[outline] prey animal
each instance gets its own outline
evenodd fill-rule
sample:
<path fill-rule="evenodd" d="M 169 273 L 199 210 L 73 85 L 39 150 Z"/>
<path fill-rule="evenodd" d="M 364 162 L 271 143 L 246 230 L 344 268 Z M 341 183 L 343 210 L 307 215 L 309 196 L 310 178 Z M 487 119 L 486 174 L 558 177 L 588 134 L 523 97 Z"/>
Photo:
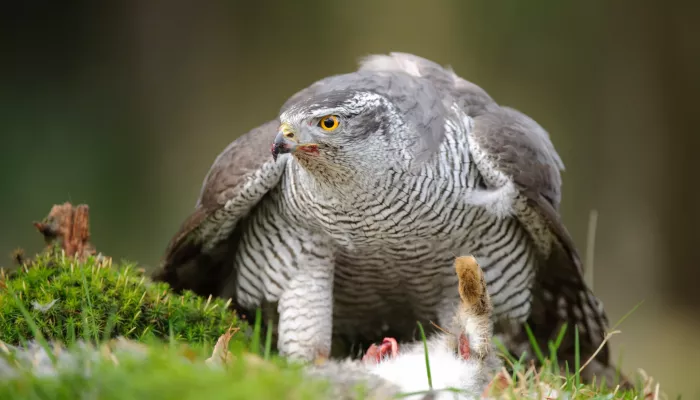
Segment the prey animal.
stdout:
<path fill-rule="evenodd" d="M 361 360 L 348 359 L 340 361 L 332 360 L 308 367 L 307 372 L 310 377 L 328 379 L 331 384 L 335 399 L 356 398 L 358 384 L 364 389 L 365 398 L 378 400 L 394 398 L 398 395 L 417 394 L 401 398 L 414 399 L 468 399 L 479 398 L 490 390 L 489 386 L 497 377 L 502 365 L 492 346 L 492 323 L 490 319 L 492 306 L 481 269 L 472 256 L 462 256 L 455 260 L 454 265 L 458 281 L 460 302 L 449 324 L 425 342 L 413 343 L 400 347 L 394 338 L 385 338 L 380 346 L 372 345 Z M 426 363 L 426 352 L 431 371 L 429 382 Z"/>
<path fill-rule="evenodd" d="M 307 361 L 330 356 L 332 343 L 367 345 L 389 335 L 401 341 L 416 339 L 416 322 L 448 324 L 459 302 L 456 277 L 451 268 L 453 255 L 472 254 L 480 260 L 493 304 L 492 318 L 497 332 L 515 355 L 527 350 L 533 356 L 524 326 L 527 322 L 542 349 L 558 335 L 564 323 L 568 327 L 557 358 L 572 365 L 577 350 L 583 359 L 597 354 L 582 375 L 589 380 L 594 373 L 615 380 L 604 335 L 608 322 L 601 302 L 585 284 L 580 256 L 559 214 L 562 162 L 545 130 L 526 114 L 497 103 L 481 88 L 432 61 L 411 54 L 395 53 L 365 57 L 356 71 L 319 80 L 291 97 L 282 107 L 277 117 L 234 140 L 215 160 L 204 182 L 194 210 L 171 240 L 156 279 L 168 282 L 175 290 L 189 289 L 199 294 L 230 298 L 238 311 L 246 312 L 261 307 L 278 317 L 277 346 L 281 354 Z M 580 349 L 574 349 L 574 326 L 578 327 Z"/>

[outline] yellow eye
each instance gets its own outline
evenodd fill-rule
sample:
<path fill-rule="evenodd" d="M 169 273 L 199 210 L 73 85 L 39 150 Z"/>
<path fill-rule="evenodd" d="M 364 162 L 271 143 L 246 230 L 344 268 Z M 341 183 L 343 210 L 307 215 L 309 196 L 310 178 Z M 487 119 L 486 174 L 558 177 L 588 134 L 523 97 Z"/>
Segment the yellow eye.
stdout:
<path fill-rule="evenodd" d="M 333 115 L 329 115 L 331 116 L 325 116 L 320 119 L 318 125 L 324 130 L 329 132 L 335 130 L 339 125 L 340 123 L 339 118 Z"/>

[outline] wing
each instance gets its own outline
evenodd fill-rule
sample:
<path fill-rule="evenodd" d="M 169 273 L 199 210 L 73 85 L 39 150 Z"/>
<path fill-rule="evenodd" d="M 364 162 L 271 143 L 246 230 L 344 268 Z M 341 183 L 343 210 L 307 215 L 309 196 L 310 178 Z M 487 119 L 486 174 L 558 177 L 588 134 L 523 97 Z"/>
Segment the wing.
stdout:
<path fill-rule="evenodd" d="M 534 292 L 533 309 L 529 322 L 536 337 L 543 339 L 541 345 L 547 346 L 547 340 L 555 340 L 563 322 L 568 324 L 568 340 L 559 351 L 574 355 L 573 342 L 573 324 L 577 324 L 581 336 L 580 352 L 583 357 L 592 355 L 603 342 L 608 321 L 601 303 L 584 282 L 582 263 L 571 236 L 561 220 L 558 210 L 561 197 L 561 179 L 560 172 L 564 167 L 545 130 L 532 119 L 514 109 L 499 106 L 490 108 L 487 112 L 475 117 L 473 129 L 470 135 L 470 148 L 472 153 L 481 153 L 475 159 L 478 168 L 486 175 L 486 169 L 495 169 L 512 180 L 519 193 L 525 197 L 530 209 L 536 212 L 538 223 L 545 224 L 552 236 L 548 254 L 543 254 L 544 262 L 537 274 Z M 609 349 L 607 344 L 595 358 L 606 366 L 609 362 Z M 524 225 L 533 225 L 532 216 L 519 215 Z M 538 234 L 531 231 L 533 237 Z"/>
<path fill-rule="evenodd" d="M 277 185 L 283 173 L 287 157 L 280 157 L 275 163 L 270 153 L 270 146 L 274 139 L 279 124 L 277 120 L 272 120 L 246 133 L 234 141 L 218 155 L 205 178 L 194 211 L 187 217 L 169 243 L 161 267 L 153 276 L 155 280 L 167 282 L 176 292 L 187 288 L 201 295 L 216 294 L 220 285 L 231 270 L 235 246 L 230 245 L 234 240 L 235 228 L 240 219 L 246 216 L 270 189 Z"/>
<path fill-rule="evenodd" d="M 529 321 L 536 337 L 543 338 L 544 349 L 548 339 L 556 337 L 562 323 L 577 323 L 581 332 L 581 355 L 592 355 L 602 342 L 608 322 L 601 304 L 584 282 L 582 264 L 572 238 L 560 219 L 558 210 L 561 199 L 561 172 L 564 166 L 545 130 L 532 119 L 516 110 L 498 105 L 482 88 L 456 75 L 452 69 L 443 67 L 432 61 L 408 53 L 392 53 L 388 55 L 372 55 L 361 59 L 360 70 L 383 71 L 399 71 L 429 80 L 447 96 L 451 97 L 474 122 L 469 144 L 474 160 L 483 176 L 487 176 L 495 171 L 500 177 L 512 182 L 515 187 L 526 199 L 530 210 L 534 210 L 540 221 L 548 227 L 553 239 L 548 254 L 543 254 L 544 261 L 542 271 L 538 271 L 532 315 Z M 604 365 L 609 365 L 609 352 L 607 344 L 596 357 Z M 486 180 L 487 190 L 498 190 L 496 182 Z M 520 216 L 524 226 L 529 224 L 525 216 Z M 570 325 L 568 338 L 573 338 L 572 329 Z"/>

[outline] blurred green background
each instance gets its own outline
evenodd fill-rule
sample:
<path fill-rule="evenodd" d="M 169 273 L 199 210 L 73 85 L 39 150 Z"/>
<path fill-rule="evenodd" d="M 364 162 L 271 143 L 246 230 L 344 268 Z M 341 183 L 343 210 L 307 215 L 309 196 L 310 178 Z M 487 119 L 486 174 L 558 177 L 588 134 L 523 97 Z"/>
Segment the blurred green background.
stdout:
<path fill-rule="evenodd" d="M 155 267 L 170 237 L 194 205 L 203 178 L 215 156 L 234 138 L 274 116 L 287 97 L 321 77 L 353 70 L 359 57 L 372 53 L 395 51 L 410 52 L 453 67 L 457 73 L 485 88 L 497 101 L 528 113 L 548 130 L 567 168 L 564 177 L 562 216 L 584 254 L 590 210 L 598 210 L 594 286 L 614 323 L 643 299 L 644 303 L 621 327 L 622 333 L 613 338 L 613 348 L 628 373 L 642 368 L 659 380 L 668 394 L 700 399 L 699 348 L 692 339 L 700 337 L 700 269 L 696 252 L 700 244 L 700 201 L 698 155 L 700 43 L 697 6 L 648 1 L 380 1 L 196 2 L 132 0 L 112 3 L 29 1 L 3 4 L 0 16 L 0 133 L 0 188 L 0 254 L 8 256 L 15 247 L 24 247 L 30 255 L 43 245 L 31 222 L 45 216 L 53 204 L 67 201 L 90 204 L 93 240 L 101 252 Z"/>

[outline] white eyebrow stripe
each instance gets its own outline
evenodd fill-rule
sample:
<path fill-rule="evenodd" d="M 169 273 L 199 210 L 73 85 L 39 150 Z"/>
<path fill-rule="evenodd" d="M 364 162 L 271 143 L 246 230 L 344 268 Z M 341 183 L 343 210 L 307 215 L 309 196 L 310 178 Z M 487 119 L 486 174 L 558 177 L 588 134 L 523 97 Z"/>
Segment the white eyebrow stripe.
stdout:
<path fill-rule="evenodd" d="M 338 107 L 334 107 L 336 108 L 328 108 L 318 109 L 314 110 L 308 114 L 309 119 L 310 118 L 317 118 L 328 115 L 333 114 L 342 114 L 344 110 L 345 109 Z"/>

